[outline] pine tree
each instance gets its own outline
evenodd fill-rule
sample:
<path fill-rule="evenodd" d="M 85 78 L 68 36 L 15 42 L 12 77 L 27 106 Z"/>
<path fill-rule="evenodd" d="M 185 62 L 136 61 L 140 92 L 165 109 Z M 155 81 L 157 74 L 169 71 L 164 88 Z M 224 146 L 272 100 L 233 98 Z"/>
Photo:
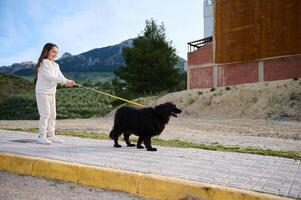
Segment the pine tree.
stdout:
<path fill-rule="evenodd" d="M 133 46 L 131 47 L 124 48 L 122 53 L 126 64 L 122 66 L 117 70 L 114 73 L 122 83 L 121 85 L 125 86 L 126 92 L 133 94 L 136 96 L 148 94 L 155 94 L 162 91 L 172 91 L 177 86 L 180 81 L 180 74 L 178 70 L 175 66 L 177 62 L 176 50 L 172 45 L 172 43 L 166 40 L 165 29 L 164 24 L 157 25 L 155 20 L 151 19 L 152 20 L 146 20 L 146 24 L 143 35 L 139 36 L 133 40 Z"/>

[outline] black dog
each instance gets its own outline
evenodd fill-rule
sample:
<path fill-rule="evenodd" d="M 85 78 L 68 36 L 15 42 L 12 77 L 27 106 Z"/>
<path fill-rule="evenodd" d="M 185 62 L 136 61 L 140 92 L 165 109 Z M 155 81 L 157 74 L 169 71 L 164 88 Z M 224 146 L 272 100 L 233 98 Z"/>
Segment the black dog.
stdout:
<path fill-rule="evenodd" d="M 116 111 L 113 128 L 110 134 L 110 138 L 114 140 L 114 147 L 122 147 L 118 143 L 119 136 L 123 133 L 126 144 L 131 147 L 136 145 L 130 143 L 129 136 L 132 134 L 139 136 L 137 144 L 137 148 L 141 149 L 144 148 L 141 144 L 143 141 L 148 151 L 155 151 L 158 149 L 151 147 L 151 137 L 158 135 L 164 130 L 165 126 L 169 121 L 170 116 L 177 117 L 177 114 L 183 112 L 172 103 L 164 103 L 153 108 L 151 107 L 140 109 L 125 106 L 120 108 Z"/>

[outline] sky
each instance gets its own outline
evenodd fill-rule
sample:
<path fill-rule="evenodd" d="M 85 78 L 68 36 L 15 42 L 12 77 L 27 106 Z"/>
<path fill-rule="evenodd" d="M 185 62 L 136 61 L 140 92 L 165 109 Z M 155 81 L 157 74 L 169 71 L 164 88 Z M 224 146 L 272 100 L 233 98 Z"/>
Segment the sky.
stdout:
<path fill-rule="evenodd" d="M 31 61 L 36 62 L 45 43 L 50 42 L 57 44 L 59 48 L 59 52 L 58 59 L 65 51 L 75 55 L 94 49 L 117 44 L 130 38 L 134 38 L 142 34 L 145 26 L 145 21 L 153 18 L 158 24 L 163 23 L 165 24 L 167 40 L 172 42 L 177 51 L 177 55 L 187 59 L 187 42 L 189 42 L 203 38 L 203 0 L 46 0 L 0 0 L 0 66 L 5 66 L 26 61 Z"/>

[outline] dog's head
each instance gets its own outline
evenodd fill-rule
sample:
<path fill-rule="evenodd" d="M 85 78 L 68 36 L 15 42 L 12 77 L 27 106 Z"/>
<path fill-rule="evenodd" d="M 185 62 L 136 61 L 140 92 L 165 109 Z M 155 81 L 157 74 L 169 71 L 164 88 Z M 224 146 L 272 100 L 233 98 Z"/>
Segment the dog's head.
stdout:
<path fill-rule="evenodd" d="M 161 104 L 157 106 L 154 108 L 157 113 L 165 117 L 169 117 L 171 116 L 178 117 L 178 113 L 179 114 L 183 111 L 181 110 L 180 109 L 176 107 L 176 105 L 170 102 L 166 102 L 168 103 Z"/>

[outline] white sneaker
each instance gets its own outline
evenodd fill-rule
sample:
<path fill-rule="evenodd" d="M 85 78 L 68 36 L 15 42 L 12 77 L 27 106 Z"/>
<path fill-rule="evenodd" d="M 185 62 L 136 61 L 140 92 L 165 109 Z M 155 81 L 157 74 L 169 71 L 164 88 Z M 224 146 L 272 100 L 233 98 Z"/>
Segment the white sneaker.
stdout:
<path fill-rule="evenodd" d="M 37 142 L 41 144 L 45 144 L 49 145 L 53 143 L 49 140 L 48 140 L 46 136 L 38 136 L 37 141 Z"/>
<path fill-rule="evenodd" d="M 56 136 L 54 134 L 53 136 L 49 136 L 48 139 L 49 140 L 54 143 L 64 143 L 64 141 Z"/>

